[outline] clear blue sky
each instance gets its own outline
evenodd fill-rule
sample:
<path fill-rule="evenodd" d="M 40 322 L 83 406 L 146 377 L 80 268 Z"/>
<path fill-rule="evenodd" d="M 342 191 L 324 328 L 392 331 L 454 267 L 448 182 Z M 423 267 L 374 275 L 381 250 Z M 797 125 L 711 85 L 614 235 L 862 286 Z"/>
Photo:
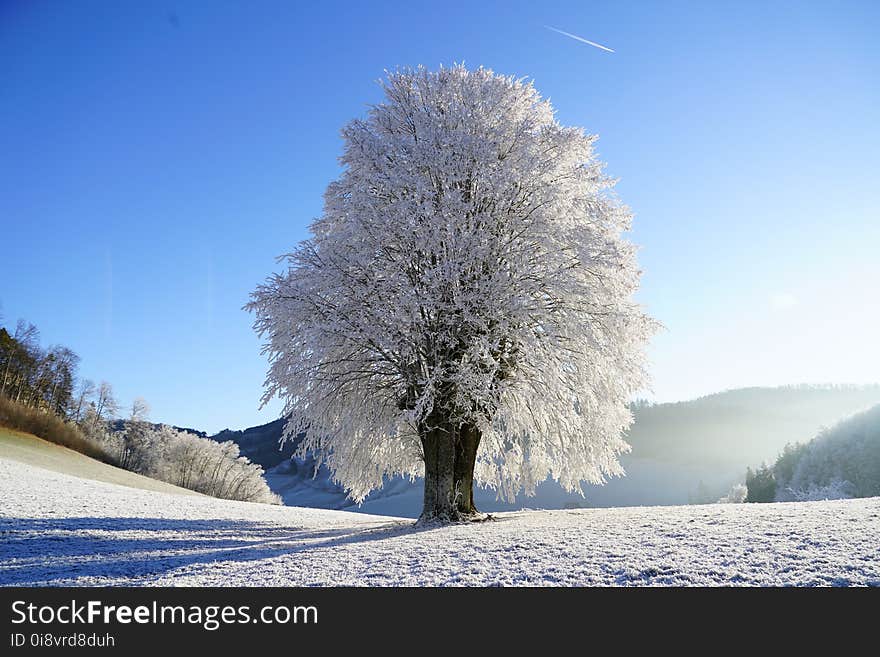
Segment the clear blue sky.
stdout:
<path fill-rule="evenodd" d="M 307 224 L 320 213 L 323 187 L 338 174 L 339 128 L 381 98 L 375 80 L 398 65 L 464 63 L 533 78 L 538 89 L 553 100 L 560 120 L 600 134 L 599 153 L 619 182 L 618 194 L 637 214 L 632 238 L 642 246 L 643 288 L 638 297 L 667 328 L 650 347 L 656 399 L 677 400 L 736 386 L 808 382 L 863 382 L 880 380 L 880 349 L 877 345 L 880 224 L 880 2 L 462 2 L 339 3 L 331 2 L 55 2 L 5 0 L 0 5 L 0 301 L 6 325 L 24 317 L 40 327 L 44 344 L 63 343 L 82 355 L 82 375 L 111 382 L 124 403 L 141 394 L 152 404 L 154 420 L 206 429 L 241 428 L 274 419 L 279 405 L 257 412 L 266 364 L 242 306 L 257 283 L 278 267 L 274 259 L 307 235 Z M 614 48 L 613 55 L 547 30 L 547 24 Z"/>

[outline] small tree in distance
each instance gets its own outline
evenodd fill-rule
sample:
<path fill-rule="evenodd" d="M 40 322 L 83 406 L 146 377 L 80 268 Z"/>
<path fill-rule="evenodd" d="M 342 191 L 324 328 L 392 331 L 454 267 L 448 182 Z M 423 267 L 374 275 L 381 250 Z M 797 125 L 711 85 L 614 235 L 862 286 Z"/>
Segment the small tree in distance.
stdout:
<path fill-rule="evenodd" d="M 765 464 L 754 471 L 747 467 L 746 481 L 747 493 L 746 502 L 753 502 L 766 503 L 775 501 L 777 489 L 777 484 L 774 473 L 772 468 Z"/>
<path fill-rule="evenodd" d="M 326 188 L 324 214 L 311 225 L 312 236 L 288 256 L 289 268 L 258 287 L 246 308 L 256 313 L 255 329 L 265 338 L 270 365 L 264 402 L 277 395 L 285 400 L 286 438 L 308 429 L 299 452 L 314 452 L 357 502 L 392 475 L 425 476 L 423 520 L 458 520 L 475 517 L 474 480 L 509 500 L 523 489 L 529 494 L 550 474 L 569 492 L 623 473 L 616 456 L 629 448 L 621 436 L 631 422 L 628 400 L 646 384 L 643 349 L 655 325 L 631 299 L 640 279 L 633 246 L 622 238 L 632 217 L 609 193 L 614 181 L 605 176 L 593 150 L 594 137 L 555 122 L 552 108 L 530 84 L 481 69 L 471 71 L 458 66 L 437 71 L 405 70 L 390 75 L 382 84 L 386 100 L 344 128 L 343 174 Z"/>
<path fill-rule="evenodd" d="M 142 397 L 136 397 L 132 402 L 129 420 L 132 422 L 145 422 L 148 420 L 150 412 L 150 407 L 147 401 Z"/>

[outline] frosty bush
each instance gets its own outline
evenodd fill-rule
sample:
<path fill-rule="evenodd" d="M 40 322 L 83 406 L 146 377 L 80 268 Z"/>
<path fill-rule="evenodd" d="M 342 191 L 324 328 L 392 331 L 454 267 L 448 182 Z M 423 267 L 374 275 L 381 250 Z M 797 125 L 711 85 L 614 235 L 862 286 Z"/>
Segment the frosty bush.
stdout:
<path fill-rule="evenodd" d="M 744 503 L 748 495 L 748 489 L 746 485 L 741 483 L 733 485 L 727 495 L 719 499 L 717 503 Z"/>
<path fill-rule="evenodd" d="M 214 497 L 244 501 L 280 504 L 280 498 L 270 490 L 263 476 L 262 468 L 239 454 L 239 447 L 231 441 L 221 443 L 164 425 L 155 426 L 142 422 L 127 422 L 121 431 L 110 432 L 103 429 L 102 441 L 116 457 L 120 466 L 138 473 Z"/>
<path fill-rule="evenodd" d="M 786 487 L 779 492 L 777 497 L 778 501 L 814 501 L 844 499 L 849 499 L 854 497 L 854 487 L 850 482 L 838 479 L 833 479 L 829 483 L 822 485 L 811 484 L 807 489 Z"/>

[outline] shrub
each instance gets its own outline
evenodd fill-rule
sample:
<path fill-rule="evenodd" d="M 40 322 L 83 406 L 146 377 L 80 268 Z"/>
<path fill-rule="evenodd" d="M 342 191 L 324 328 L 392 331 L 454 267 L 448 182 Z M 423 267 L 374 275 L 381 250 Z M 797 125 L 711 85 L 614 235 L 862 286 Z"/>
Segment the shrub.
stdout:
<path fill-rule="evenodd" d="M 717 503 L 742 503 L 746 501 L 748 494 L 748 489 L 746 485 L 741 483 L 733 485 L 727 495 L 719 499 Z"/>
<path fill-rule="evenodd" d="M 0 426 L 32 434 L 50 442 L 66 447 L 90 457 L 112 465 L 117 465 L 117 461 L 111 451 L 104 445 L 91 439 L 76 424 L 67 421 L 52 413 L 23 405 L 0 394 Z"/>
<path fill-rule="evenodd" d="M 142 422 L 126 422 L 121 430 L 107 434 L 107 440 L 126 468 L 153 478 L 218 498 L 262 503 L 281 504 L 281 499 L 270 490 L 263 476 L 263 468 L 240 455 L 238 445 L 231 441 L 219 442 L 165 425 L 152 425 Z"/>

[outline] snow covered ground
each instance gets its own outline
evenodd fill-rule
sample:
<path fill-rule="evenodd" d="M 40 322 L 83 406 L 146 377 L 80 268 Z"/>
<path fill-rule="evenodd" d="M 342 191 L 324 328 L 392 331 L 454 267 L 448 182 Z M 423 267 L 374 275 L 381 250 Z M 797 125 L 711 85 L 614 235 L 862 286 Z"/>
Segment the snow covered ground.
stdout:
<path fill-rule="evenodd" d="M 206 585 L 229 586 L 295 585 L 869 585 L 880 586 L 880 499 L 757 505 L 724 505 L 529 511 L 499 514 L 497 521 L 465 526 L 419 529 L 409 520 L 338 511 L 252 504 L 142 490 L 82 478 L 0 458 L 0 585 Z"/>

